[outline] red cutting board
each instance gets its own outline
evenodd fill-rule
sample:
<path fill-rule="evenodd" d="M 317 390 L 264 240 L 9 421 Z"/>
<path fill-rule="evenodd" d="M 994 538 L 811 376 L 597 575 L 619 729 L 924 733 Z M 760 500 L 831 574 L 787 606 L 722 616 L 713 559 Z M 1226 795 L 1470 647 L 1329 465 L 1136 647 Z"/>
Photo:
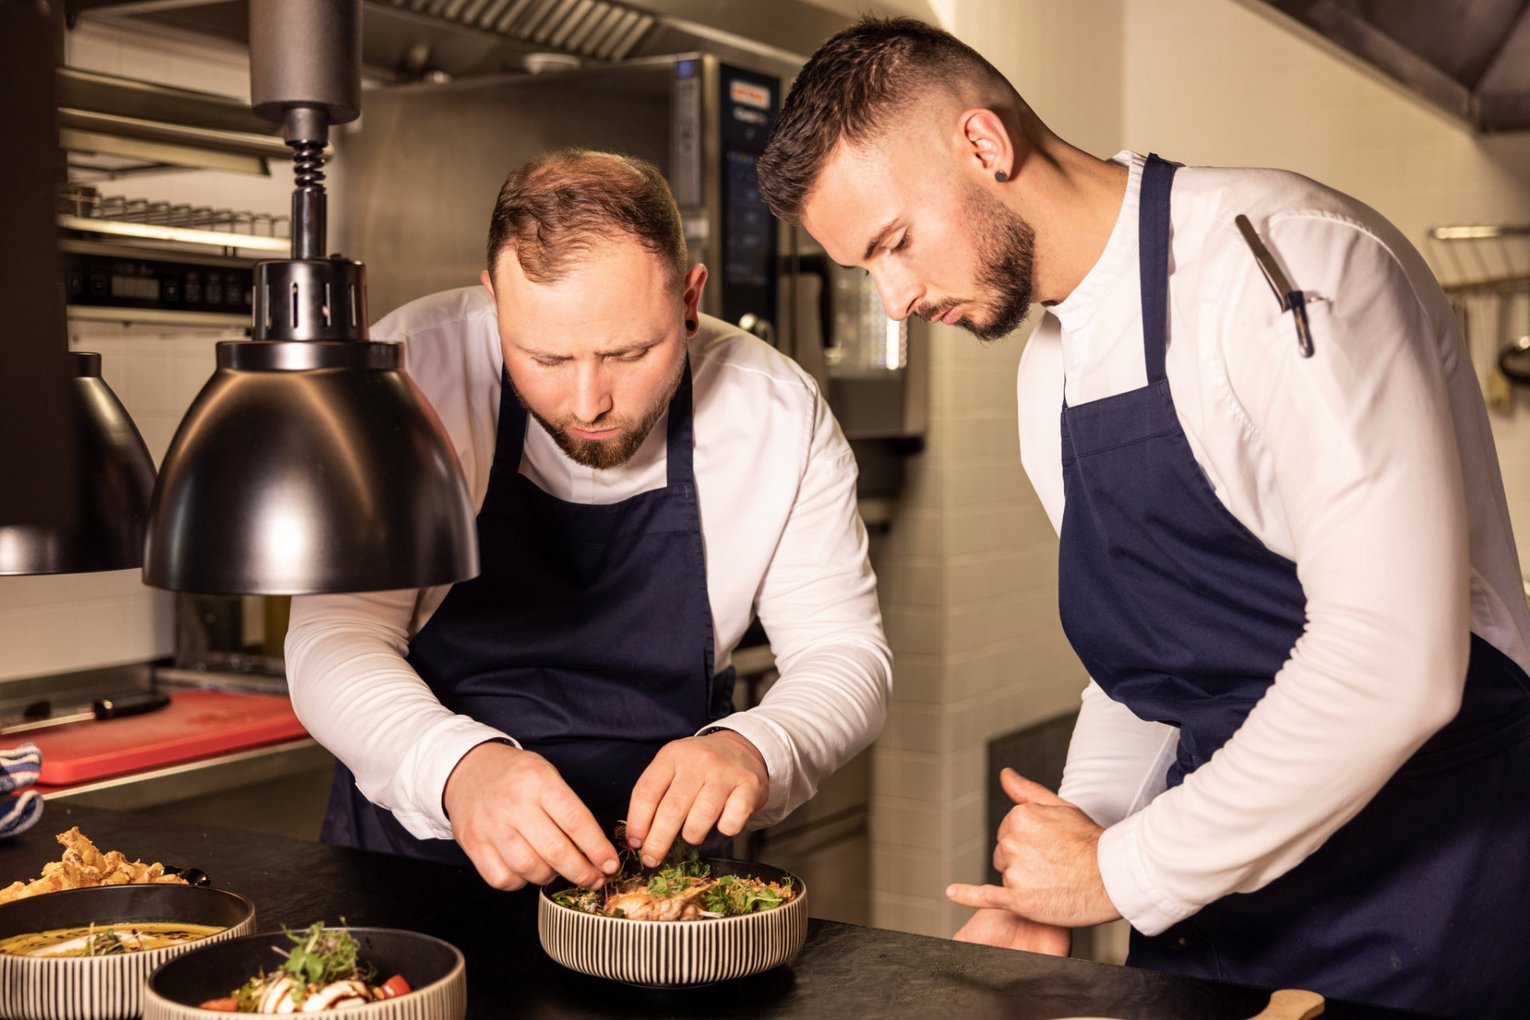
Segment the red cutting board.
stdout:
<path fill-rule="evenodd" d="M 86 721 L 45 729 L 27 737 L 43 750 L 38 786 L 60 787 L 82 783 L 120 774 L 305 736 L 306 732 L 293 712 L 289 699 L 283 696 L 191 690 L 171 693 L 169 706 L 146 714 L 102 721 Z"/>

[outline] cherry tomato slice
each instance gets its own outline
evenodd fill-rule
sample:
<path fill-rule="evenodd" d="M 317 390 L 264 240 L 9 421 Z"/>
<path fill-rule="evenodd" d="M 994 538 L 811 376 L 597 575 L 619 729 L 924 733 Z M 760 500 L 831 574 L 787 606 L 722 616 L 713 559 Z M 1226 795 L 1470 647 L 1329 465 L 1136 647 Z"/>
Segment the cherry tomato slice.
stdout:
<path fill-rule="evenodd" d="M 410 993 L 412 989 L 404 977 L 400 974 L 395 974 L 380 985 L 384 998 L 394 998 Z"/>

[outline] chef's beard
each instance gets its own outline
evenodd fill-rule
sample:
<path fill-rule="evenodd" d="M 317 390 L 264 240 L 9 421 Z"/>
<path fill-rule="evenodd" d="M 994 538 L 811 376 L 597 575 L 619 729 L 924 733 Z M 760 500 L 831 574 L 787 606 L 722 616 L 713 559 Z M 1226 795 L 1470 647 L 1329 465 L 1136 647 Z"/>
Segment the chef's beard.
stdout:
<path fill-rule="evenodd" d="M 582 465 L 599 469 L 611 469 L 625 464 L 640 448 L 659 419 L 663 416 L 681 381 L 686 362 L 682 356 L 673 378 L 653 404 L 634 425 L 633 419 L 624 416 L 604 415 L 593 422 L 579 422 L 572 416 L 566 416 L 558 422 L 552 422 L 527 404 L 516 391 L 516 398 L 533 418 L 537 420 L 569 458 Z M 576 424 L 590 432 L 614 428 L 621 430 L 616 436 L 601 440 L 580 439 L 566 430 Z"/>
<path fill-rule="evenodd" d="M 1034 274 L 1034 230 L 1023 218 L 1003 204 L 974 188 L 968 204 L 968 215 L 976 225 L 975 246 L 979 269 L 977 281 L 979 292 L 990 295 L 985 303 L 986 321 L 978 322 L 964 314 L 955 324 L 984 341 L 996 341 L 1020 328 L 1028 316 L 1031 303 Z M 950 302 L 926 318 L 937 318 L 957 302 Z"/>

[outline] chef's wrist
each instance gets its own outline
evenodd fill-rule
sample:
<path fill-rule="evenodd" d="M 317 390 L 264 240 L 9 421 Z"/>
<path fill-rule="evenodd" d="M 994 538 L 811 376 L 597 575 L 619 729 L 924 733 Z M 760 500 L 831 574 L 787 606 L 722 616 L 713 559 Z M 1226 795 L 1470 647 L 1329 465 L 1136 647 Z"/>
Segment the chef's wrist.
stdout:
<path fill-rule="evenodd" d="M 702 737 L 713 736 L 721 736 L 734 741 L 749 752 L 758 765 L 763 775 L 768 778 L 769 772 L 768 765 L 761 750 L 750 740 L 737 730 L 724 726 L 709 726 L 700 731 L 697 735 Z"/>
<path fill-rule="evenodd" d="M 501 736 L 487 738 L 476 743 L 460 756 L 455 764 L 449 772 L 443 785 L 440 799 L 443 815 L 450 821 L 450 813 L 447 807 L 447 797 L 453 779 L 465 760 L 476 751 L 484 746 L 494 744 L 504 745 L 519 750 L 523 749 L 518 742 L 509 737 Z"/>

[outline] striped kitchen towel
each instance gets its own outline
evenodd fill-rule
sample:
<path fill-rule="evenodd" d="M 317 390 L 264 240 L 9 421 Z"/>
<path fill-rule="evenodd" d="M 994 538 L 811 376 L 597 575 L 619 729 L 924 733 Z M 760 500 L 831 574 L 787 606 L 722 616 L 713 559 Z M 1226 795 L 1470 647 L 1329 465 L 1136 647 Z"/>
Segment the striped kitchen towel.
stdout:
<path fill-rule="evenodd" d="M 19 789 L 23 791 L 20 795 L 0 801 L 0 839 L 26 830 L 36 823 L 42 815 L 44 803 L 42 796 L 34 789 L 25 789 L 37 782 L 42 758 L 41 750 L 35 743 L 24 743 L 14 748 L 0 750 L 0 793 L 8 793 Z"/>
<path fill-rule="evenodd" d="M 38 779 L 42 757 L 41 749 L 34 743 L 27 742 L 10 749 L 0 749 L 0 793 L 6 793 L 33 785 Z"/>

